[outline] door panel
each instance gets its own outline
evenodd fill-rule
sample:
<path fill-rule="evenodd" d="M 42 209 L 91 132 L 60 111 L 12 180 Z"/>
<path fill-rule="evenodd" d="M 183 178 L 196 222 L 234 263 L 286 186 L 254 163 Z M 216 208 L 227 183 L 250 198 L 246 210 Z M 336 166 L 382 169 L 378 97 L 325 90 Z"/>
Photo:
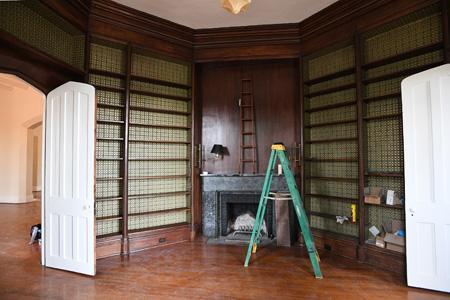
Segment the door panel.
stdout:
<path fill-rule="evenodd" d="M 407 269 L 408 285 L 442 291 L 450 292 L 450 263 L 449 258 L 450 248 L 449 244 L 450 208 L 449 192 L 450 170 L 450 117 L 450 65 L 445 65 L 409 77 L 402 82 L 403 125 L 404 135 L 405 163 L 405 200 Z"/>
<path fill-rule="evenodd" d="M 46 101 L 45 126 L 45 147 L 44 196 L 44 264 L 49 267 L 57 268 L 95 276 L 95 222 L 94 209 L 95 155 L 95 91 L 93 87 L 84 83 L 69 82 L 54 90 L 49 94 Z"/>

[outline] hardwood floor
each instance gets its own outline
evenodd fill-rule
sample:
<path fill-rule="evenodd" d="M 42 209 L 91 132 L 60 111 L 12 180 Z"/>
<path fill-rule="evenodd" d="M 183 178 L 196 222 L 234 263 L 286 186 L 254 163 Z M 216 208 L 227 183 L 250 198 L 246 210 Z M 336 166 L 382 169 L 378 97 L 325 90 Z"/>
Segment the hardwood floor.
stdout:
<path fill-rule="evenodd" d="M 0 299 L 145 299 L 221 299 L 226 298 L 269 299 L 449 299 L 450 295 L 405 287 L 404 279 L 394 274 L 374 269 L 366 265 L 322 254 L 322 270 L 325 276 L 323 280 L 316 280 L 305 254 L 298 247 L 286 249 L 280 248 L 260 249 L 248 269 L 243 267 L 245 251 L 242 247 L 226 246 L 207 246 L 203 240 L 135 253 L 126 258 L 116 257 L 97 260 L 97 276 L 93 278 L 62 271 L 41 267 L 39 260 L 40 253 L 38 245 L 27 246 L 30 226 L 39 222 L 40 202 L 27 204 L 0 204 L 0 223 L 2 236 L 0 240 Z"/>

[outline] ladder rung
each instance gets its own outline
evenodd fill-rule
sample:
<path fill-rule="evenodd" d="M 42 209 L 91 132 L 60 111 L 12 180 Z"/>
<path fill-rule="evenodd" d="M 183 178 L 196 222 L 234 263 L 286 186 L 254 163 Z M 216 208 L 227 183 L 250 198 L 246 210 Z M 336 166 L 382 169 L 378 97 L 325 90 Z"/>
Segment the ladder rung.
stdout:
<path fill-rule="evenodd" d="M 255 133 L 251 131 L 247 132 L 244 132 L 241 134 L 246 135 L 252 135 Z"/>
<path fill-rule="evenodd" d="M 241 161 L 245 163 L 248 162 L 256 162 L 256 160 L 247 159 L 241 160 Z"/>
<path fill-rule="evenodd" d="M 251 92 L 246 92 L 242 91 L 241 94 L 246 95 L 250 95 L 253 93 Z"/>
<path fill-rule="evenodd" d="M 244 118 L 246 119 L 241 119 L 241 121 L 253 121 L 253 119 L 249 118 Z"/>
<path fill-rule="evenodd" d="M 239 107 L 246 108 L 251 108 L 254 106 L 252 105 L 242 105 Z"/>
<path fill-rule="evenodd" d="M 241 80 L 243 81 L 250 81 L 252 80 L 248 78 L 244 78 L 244 79 Z"/>
<path fill-rule="evenodd" d="M 244 148 L 257 148 L 255 146 L 251 145 L 244 145 L 240 147 Z"/>

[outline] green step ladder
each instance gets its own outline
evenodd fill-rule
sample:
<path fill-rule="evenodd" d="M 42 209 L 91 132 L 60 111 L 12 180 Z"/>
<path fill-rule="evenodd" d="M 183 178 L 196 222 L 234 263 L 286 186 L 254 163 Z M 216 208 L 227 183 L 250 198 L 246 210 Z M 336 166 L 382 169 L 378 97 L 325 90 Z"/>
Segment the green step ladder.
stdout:
<path fill-rule="evenodd" d="M 321 279 L 323 278 L 319 265 L 320 259 L 313 240 L 309 226 L 308 221 L 296 183 L 295 179 L 289 167 L 289 162 L 285 153 L 286 150 L 283 144 L 279 143 L 271 145 L 271 153 L 263 187 L 260 199 L 256 217 L 250 241 L 248 248 L 244 266 L 248 267 L 250 259 L 252 253 L 256 253 L 257 248 L 257 244 L 259 244 L 261 236 L 260 234 L 266 210 L 267 200 L 273 200 L 277 199 L 282 200 L 292 200 L 306 246 L 309 256 L 316 278 Z M 288 194 L 282 194 L 283 198 L 270 197 L 275 193 L 270 193 L 270 188 L 272 181 L 275 166 L 277 159 L 279 159 L 289 188 L 290 198 L 287 198 Z"/>

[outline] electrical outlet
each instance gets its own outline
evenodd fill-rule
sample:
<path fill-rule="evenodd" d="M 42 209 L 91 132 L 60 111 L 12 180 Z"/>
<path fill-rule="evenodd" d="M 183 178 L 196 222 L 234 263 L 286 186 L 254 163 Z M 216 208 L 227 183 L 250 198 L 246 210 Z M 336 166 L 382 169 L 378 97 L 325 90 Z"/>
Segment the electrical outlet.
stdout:
<path fill-rule="evenodd" d="M 332 249 L 331 245 L 327 244 L 324 245 L 325 250 L 331 251 Z"/>

